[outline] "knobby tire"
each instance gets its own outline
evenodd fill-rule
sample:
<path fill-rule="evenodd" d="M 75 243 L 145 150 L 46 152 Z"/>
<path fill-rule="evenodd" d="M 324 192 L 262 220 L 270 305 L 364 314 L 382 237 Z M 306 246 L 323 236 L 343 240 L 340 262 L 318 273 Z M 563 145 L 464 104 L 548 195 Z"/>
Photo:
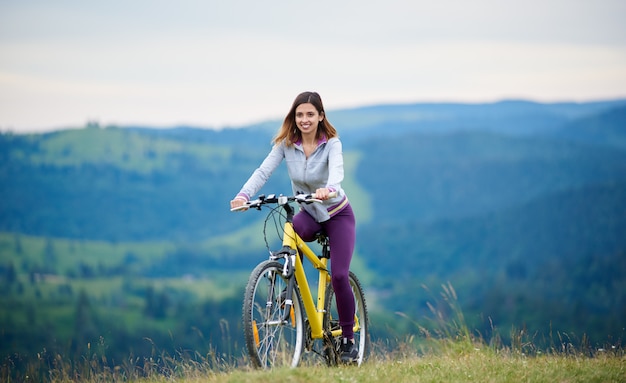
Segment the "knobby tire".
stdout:
<path fill-rule="evenodd" d="M 360 366 L 368 358 L 370 346 L 369 320 L 363 287 L 355 274 L 351 271 L 349 274 L 349 280 L 355 299 L 355 314 L 360 326 L 359 330 L 354 333 L 355 339 L 359 352 L 356 364 Z M 324 328 L 327 335 L 324 340 L 325 345 L 324 354 L 326 361 L 329 366 L 335 366 L 340 363 L 340 347 L 341 337 L 329 337 L 330 331 L 340 329 L 338 315 L 336 310 L 336 306 L 334 290 L 330 282 L 326 290 L 325 303 Z"/>
<path fill-rule="evenodd" d="M 287 285 L 287 279 L 282 275 L 283 265 L 275 261 L 266 261 L 259 264 L 251 273 L 245 291 L 243 307 L 243 322 L 245 342 L 249 357 L 253 365 L 258 368 L 295 367 L 299 364 L 304 349 L 305 339 L 305 321 L 300 297 L 295 286 L 292 296 L 293 306 L 286 322 L 281 321 L 285 316 L 285 306 L 279 297 Z"/>

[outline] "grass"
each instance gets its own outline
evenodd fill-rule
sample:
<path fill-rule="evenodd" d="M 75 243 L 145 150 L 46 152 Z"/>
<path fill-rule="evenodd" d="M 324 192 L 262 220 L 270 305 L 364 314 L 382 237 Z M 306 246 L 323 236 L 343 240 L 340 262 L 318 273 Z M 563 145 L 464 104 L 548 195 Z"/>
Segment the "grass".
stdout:
<path fill-rule="evenodd" d="M 583 342 L 577 348 L 564 336 L 555 336 L 556 341 L 549 349 L 541 350 L 535 347 L 524 332 L 517 332 L 511 345 L 507 346 L 498 341 L 487 341 L 471 333 L 466 325 L 453 288 L 449 283 L 443 286 L 440 299 L 445 305 L 431 305 L 432 317 L 426 319 L 428 328 L 420 326 L 420 335 L 412 335 L 400 340 L 377 341 L 373 345 L 369 360 L 360 367 L 346 366 L 331 368 L 322 365 L 304 366 L 294 369 L 255 370 L 248 365 L 243 358 L 225 357 L 210 351 L 207 355 L 181 352 L 173 357 L 159 352 L 154 344 L 152 357 L 130 358 L 112 367 L 106 357 L 106 344 L 89 345 L 88 354 L 75 361 L 61 355 L 50 355 L 43 351 L 35 362 L 30 362 L 24 372 L 16 375 L 12 364 L 5 362 L 0 371 L 0 381 L 9 383 L 15 381 L 46 381 L 64 383 L 134 382 L 149 383 L 172 382 L 190 383 L 261 382 L 314 382 L 318 383 L 343 382 L 375 383 L 386 382 L 626 382 L 626 354 L 621 347 L 615 345 L 596 349 Z"/>
<path fill-rule="evenodd" d="M 187 378 L 183 382 L 274 382 L 278 381 L 327 383 L 334 382 L 451 382 L 623 382 L 626 377 L 625 360 L 621 358 L 606 356 L 594 358 L 551 355 L 539 357 L 503 356 L 492 353 L 487 350 L 479 349 L 473 352 L 458 354 L 457 353 L 397 358 L 390 360 L 375 360 L 359 368 L 345 367 L 330 369 L 320 367 L 266 372 L 262 371 L 236 371 Z M 153 382 L 165 381 L 157 379 Z"/>
<path fill-rule="evenodd" d="M 102 369 L 98 358 L 79 360 L 76 372 L 71 372 L 59 356 L 52 361 L 52 367 L 46 373 L 51 382 L 123 382 L 127 381 L 148 383 L 169 382 L 196 383 L 257 382 L 314 382 L 318 383 L 345 382 L 373 383 L 390 382 L 624 382 L 626 378 L 626 356 L 622 350 L 600 351 L 591 356 L 586 353 L 550 353 L 528 356 L 510 349 L 495 350 L 485 344 L 471 344 L 462 339 L 454 341 L 445 339 L 434 341 L 432 349 L 424 354 L 405 343 L 393 351 L 377 352 L 361 367 L 345 366 L 334 368 L 322 366 L 300 367 L 295 369 L 255 370 L 247 366 L 221 360 L 214 355 L 202 356 L 197 355 L 172 358 L 162 356 L 143 360 L 129 360 L 123 365 L 110 369 Z"/>

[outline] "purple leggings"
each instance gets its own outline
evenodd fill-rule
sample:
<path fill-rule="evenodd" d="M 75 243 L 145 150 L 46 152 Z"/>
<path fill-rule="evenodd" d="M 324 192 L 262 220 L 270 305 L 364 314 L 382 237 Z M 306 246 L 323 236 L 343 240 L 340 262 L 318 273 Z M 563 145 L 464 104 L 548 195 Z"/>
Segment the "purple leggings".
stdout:
<path fill-rule="evenodd" d="M 302 211 L 295 215 L 293 220 L 294 228 L 303 240 L 307 242 L 313 241 L 317 232 L 323 230 L 329 238 L 332 274 L 331 281 L 335 294 L 340 326 L 342 327 L 342 336 L 349 339 L 355 337 L 353 332 L 355 308 L 354 295 L 349 282 L 349 269 L 355 245 L 355 218 L 351 207 L 348 203 L 345 208 L 325 222 L 318 223 L 306 212 Z"/>

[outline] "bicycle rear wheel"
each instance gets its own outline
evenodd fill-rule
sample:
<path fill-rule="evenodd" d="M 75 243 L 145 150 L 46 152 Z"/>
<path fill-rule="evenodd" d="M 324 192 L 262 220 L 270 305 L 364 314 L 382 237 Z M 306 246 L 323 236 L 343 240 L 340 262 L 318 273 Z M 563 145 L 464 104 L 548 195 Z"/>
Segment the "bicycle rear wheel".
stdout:
<path fill-rule="evenodd" d="M 349 276 L 350 285 L 354 294 L 355 304 L 355 327 L 354 336 L 355 342 L 358 347 L 358 355 L 356 364 L 360 366 L 367 358 L 369 354 L 370 343 L 369 326 L 369 321 L 366 302 L 362 286 L 356 275 L 350 271 Z M 330 335 L 332 331 L 340 330 L 338 313 L 337 313 L 334 290 L 331 283 L 329 283 L 326 291 L 325 304 L 324 324 L 325 336 L 325 345 L 324 356 L 328 365 L 334 366 L 340 363 L 340 349 L 341 335 L 333 337 Z"/>
<path fill-rule="evenodd" d="M 301 300 L 295 286 L 292 296 L 293 303 L 287 316 L 284 300 L 281 294 L 286 289 L 288 281 L 282 276 L 283 265 L 275 261 L 265 261 L 258 265 L 251 274 L 246 287 L 243 306 L 243 321 L 245 342 L 249 357 L 254 366 L 260 368 L 269 368 L 286 366 L 296 367 L 300 360 L 304 348 L 305 338 L 305 323 L 303 317 Z M 286 316 L 287 320 L 283 320 Z"/>

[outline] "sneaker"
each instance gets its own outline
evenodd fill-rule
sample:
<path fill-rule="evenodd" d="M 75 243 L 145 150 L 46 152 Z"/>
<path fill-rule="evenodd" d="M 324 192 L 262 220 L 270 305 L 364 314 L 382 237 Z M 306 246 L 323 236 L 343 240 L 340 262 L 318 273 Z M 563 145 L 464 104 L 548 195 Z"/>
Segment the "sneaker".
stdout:
<path fill-rule="evenodd" d="M 340 354 L 341 362 L 345 364 L 349 364 L 357 362 L 358 358 L 358 349 L 353 340 L 348 340 L 347 338 L 343 338 L 340 347 L 341 356 Z"/>

